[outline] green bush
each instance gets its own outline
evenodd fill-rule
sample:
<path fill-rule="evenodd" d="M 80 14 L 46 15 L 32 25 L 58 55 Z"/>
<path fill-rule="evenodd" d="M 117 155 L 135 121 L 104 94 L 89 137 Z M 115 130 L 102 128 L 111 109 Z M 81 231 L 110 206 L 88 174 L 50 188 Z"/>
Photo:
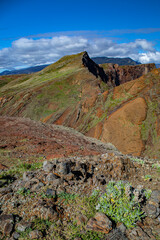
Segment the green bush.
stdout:
<path fill-rule="evenodd" d="M 129 228 L 134 227 L 136 222 L 141 219 L 144 215 L 144 214 L 141 210 L 140 204 L 135 202 L 133 193 L 129 196 L 126 195 L 125 190 L 125 189 L 128 185 L 129 184 L 125 184 L 120 181 L 118 182 L 109 182 L 109 183 L 106 187 L 106 192 L 101 195 L 100 195 L 98 203 L 96 207 L 96 211 L 97 210 L 104 213 L 112 219 L 113 221 L 118 222 L 123 222 L 126 227 Z"/>

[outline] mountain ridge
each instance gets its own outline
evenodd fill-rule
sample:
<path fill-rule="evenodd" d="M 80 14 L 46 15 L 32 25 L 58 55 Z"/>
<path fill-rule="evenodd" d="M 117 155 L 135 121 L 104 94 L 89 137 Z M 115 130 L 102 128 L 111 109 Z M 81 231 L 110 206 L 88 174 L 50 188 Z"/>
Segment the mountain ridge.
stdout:
<path fill-rule="evenodd" d="M 141 128 L 138 124 L 143 124 L 142 119 L 146 120 L 147 108 L 151 110 L 150 106 L 142 101 L 149 102 L 147 95 L 151 91 L 152 85 L 157 86 L 158 91 L 157 81 L 153 84 L 151 75 L 157 79 L 159 73 L 154 64 L 145 64 L 133 66 L 120 66 L 112 64 L 105 64 L 100 66 L 90 59 L 86 51 L 78 54 L 74 55 L 65 56 L 55 63 L 50 65 L 39 72 L 30 75 L 22 76 L 3 85 L 0 89 L 0 114 L 3 115 L 25 117 L 35 120 L 62 125 L 73 128 L 88 136 L 94 137 L 100 140 L 109 141 L 126 154 L 141 155 L 149 150 L 145 150 L 145 146 L 149 147 L 141 137 Z M 127 142 L 121 139 L 118 130 L 124 131 L 124 126 L 118 127 L 118 121 L 115 122 L 115 126 L 111 126 L 112 131 L 117 133 L 113 139 L 112 132 L 108 129 L 107 124 L 113 112 L 119 111 L 122 113 L 118 117 L 124 118 L 128 128 L 134 121 L 132 134 L 128 135 L 126 130 L 126 136 Z M 136 105 L 142 104 L 145 115 L 141 116 L 141 112 L 137 112 Z M 104 135 L 106 127 L 108 132 L 107 139 Z M 127 112 L 133 118 L 128 118 Z M 158 145 L 154 144 L 153 146 L 158 148 Z M 129 108 L 133 109 L 131 113 L 130 112 Z M 137 120 L 133 117 L 137 115 Z M 128 107 L 122 108 L 127 104 Z M 152 121 L 150 118 L 146 121 Z M 146 131 L 147 123 L 146 123 L 145 128 Z M 148 91 L 146 95 L 145 91 Z M 128 145 L 130 142 L 130 148 Z M 147 139 L 148 134 L 145 138 Z"/>
<path fill-rule="evenodd" d="M 100 57 L 91 58 L 95 63 L 99 64 L 108 63 L 112 63 L 122 65 L 133 65 L 142 64 L 140 63 L 135 61 L 130 58 L 116 58 Z M 0 73 L 0 76 L 6 75 L 23 74 L 28 74 L 40 71 L 46 67 L 50 65 L 51 64 L 44 64 L 46 65 L 42 65 L 34 66 L 26 68 L 14 70 L 7 70 Z"/>

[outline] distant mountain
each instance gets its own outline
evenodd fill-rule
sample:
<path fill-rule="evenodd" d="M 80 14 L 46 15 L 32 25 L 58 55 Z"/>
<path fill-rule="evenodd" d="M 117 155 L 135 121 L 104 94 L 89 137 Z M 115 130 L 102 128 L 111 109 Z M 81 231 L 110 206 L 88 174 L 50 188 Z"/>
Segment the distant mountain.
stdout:
<path fill-rule="evenodd" d="M 142 63 L 138 62 L 137 62 L 130 58 L 116 58 L 100 57 L 95 57 L 91 59 L 97 64 L 110 63 L 121 65 L 137 65 Z"/>
<path fill-rule="evenodd" d="M 156 66 L 156 68 L 160 68 L 160 64 L 155 64 Z"/>
<path fill-rule="evenodd" d="M 39 65 L 41 66 L 36 66 L 22 69 L 9 71 L 9 70 L 1 72 L 0 74 L 1 76 L 3 75 L 7 75 L 22 74 L 27 74 L 34 73 L 40 71 L 49 65 Z"/>

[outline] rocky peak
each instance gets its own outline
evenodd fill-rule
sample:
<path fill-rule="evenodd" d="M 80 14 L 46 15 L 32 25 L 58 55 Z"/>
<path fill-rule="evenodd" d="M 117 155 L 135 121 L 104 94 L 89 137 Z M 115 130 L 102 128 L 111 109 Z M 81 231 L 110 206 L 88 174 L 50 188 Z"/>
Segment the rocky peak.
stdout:
<path fill-rule="evenodd" d="M 156 68 L 155 64 L 154 63 L 150 64 L 142 64 L 131 66 L 127 65 L 123 66 L 119 66 L 118 64 L 114 64 L 110 63 L 104 64 L 99 65 L 92 60 L 89 56 L 87 52 L 84 52 L 84 53 L 82 57 L 82 62 L 84 66 L 88 68 L 89 72 L 91 72 L 96 78 L 100 77 L 102 81 L 106 83 L 110 86 L 119 86 L 119 85 L 129 81 L 134 80 L 138 78 Z"/>
<path fill-rule="evenodd" d="M 82 62 L 84 66 L 88 68 L 89 72 L 91 72 L 95 77 L 96 75 L 96 78 L 100 77 L 102 81 L 107 83 L 107 79 L 108 80 L 106 75 L 102 67 L 101 67 L 97 64 L 91 59 L 90 58 L 87 52 L 85 52 L 82 58 Z"/>

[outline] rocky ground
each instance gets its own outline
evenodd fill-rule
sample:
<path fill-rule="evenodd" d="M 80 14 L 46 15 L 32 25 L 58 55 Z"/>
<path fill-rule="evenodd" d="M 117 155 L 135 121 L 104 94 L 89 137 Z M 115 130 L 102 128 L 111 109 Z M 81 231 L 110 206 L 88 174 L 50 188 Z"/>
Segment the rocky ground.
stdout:
<path fill-rule="evenodd" d="M 48 239 L 63 240 L 72 239 L 76 240 L 85 239 L 104 239 L 109 240 L 130 239 L 159 239 L 160 233 L 160 187 L 159 166 L 156 160 L 138 158 L 131 156 L 121 154 L 112 144 L 104 144 L 94 139 L 85 137 L 73 130 L 63 127 L 38 123 L 30 120 L 13 118 L 6 118 L 0 118 L 1 159 L 0 182 L 0 239 Z M 99 207 L 104 196 L 110 196 L 109 202 L 113 209 L 109 209 L 105 212 Z M 134 211 L 128 210 L 131 203 L 133 203 L 133 210 L 138 208 L 141 213 L 139 219 Z M 116 183 L 111 192 L 106 187 L 111 181 Z M 123 193 L 122 201 L 118 208 L 117 202 L 121 199 L 121 195 L 115 198 L 114 194 Z M 132 218 L 136 217 L 134 228 L 128 225 Z M 120 214 L 117 210 L 125 209 L 125 215 L 120 218 Z M 113 214 L 109 213 L 113 210 Z"/>
<path fill-rule="evenodd" d="M 101 153 L 105 153 L 106 149 L 112 149 L 114 145 L 110 144 L 105 144 L 93 138 L 89 138 L 76 131 L 72 129 L 61 126 L 44 124 L 42 123 L 23 118 L 0 117 L 0 155 L 1 157 L 0 162 L 5 165 L 9 167 L 15 164 L 18 159 L 24 160 L 29 163 L 38 160 L 51 159 L 57 157 L 80 156 L 93 155 L 97 155 Z"/>

